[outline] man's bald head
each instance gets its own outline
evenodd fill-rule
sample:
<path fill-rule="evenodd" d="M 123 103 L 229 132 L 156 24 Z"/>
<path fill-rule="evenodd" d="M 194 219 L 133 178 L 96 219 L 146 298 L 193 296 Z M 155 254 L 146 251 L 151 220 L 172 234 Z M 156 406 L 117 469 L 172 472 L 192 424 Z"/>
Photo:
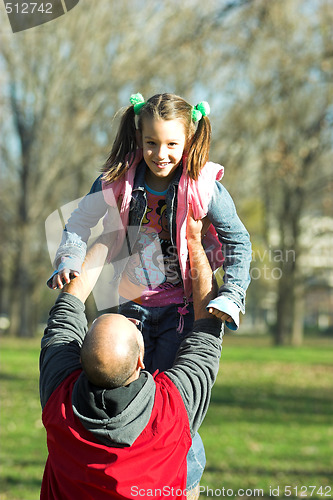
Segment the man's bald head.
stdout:
<path fill-rule="evenodd" d="M 123 386 L 138 378 L 140 370 L 143 366 L 143 355 L 144 351 L 142 334 L 133 323 L 123 315 L 115 314 L 104 314 L 95 320 L 85 338 L 81 350 L 81 361 L 82 367 L 89 381 L 96 386 L 109 389 Z"/>

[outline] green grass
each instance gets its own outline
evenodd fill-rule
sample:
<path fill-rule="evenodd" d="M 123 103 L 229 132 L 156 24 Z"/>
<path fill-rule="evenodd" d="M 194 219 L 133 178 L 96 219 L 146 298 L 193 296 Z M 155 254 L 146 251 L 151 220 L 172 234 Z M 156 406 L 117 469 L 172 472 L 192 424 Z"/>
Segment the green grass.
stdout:
<path fill-rule="evenodd" d="M 0 426 L 1 436 L 0 459 L 0 496 L 1 500 L 37 500 L 39 496 L 40 484 L 47 451 L 46 446 L 45 432 L 41 422 L 41 410 L 39 401 L 38 382 L 38 363 L 39 341 L 1 339 L 0 389 L 1 403 Z"/>
<path fill-rule="evenodd" d="M 333 373 L 332 361 L 333 355 L 332 342 L 311 342 L 308 346 L 295 349 L 290 347 L 274 348 L 264 345 L 266 341 L 227 336 L 225 339 L 219 375 L 213 390 L 211 404 L 200 432 L 206 447 L 207 464 L 202 483 L 208 498 L 212 496 L 212 491 L 224 488 L 240 498 L 243 492 L 237 495 L 238 490 L 249 490 L 247 496 L 273 498 L 273 488 L 280 498 L 288 497 L 289 490 L 285 488 L 291 486 L 291 498 L 295 498 L 302 493 L 313 498 L 333 497 L 333 483 L 332 479 L 333 465 L 332 389 Z M 319 486 L 328 487 L 320 491 Z M 308 486 L 318 486 L 314 490 Z"/>
<path fill-rule="evenodd" d="M 287 498 L 288 486 L 292 488 L 290 498 L 299 498 L 308 486 L 307 497 L 315 499 L 331 498 L 333 494 L 332 476 L 333 466 L 332 388 L 333 374 L 333 343 L 330 339 L 307 341 L 305 346 L 297 349 L 288 347 L 271 348 L 267 338 L 255 339 L 230 334 L 225 336 L 220 371 L 214 388 L 210 407 L 200 432 L 206 447 L 207 465 L 201 484 L 205 491 L 200 498 L 216 498 L 220 497 L 247 498 L 252 497 L 279 498 Z M 37 500 L 46 457 L 45 433 L 41 423 L 41 414 L 38 391 L 38 368 L 39 340 L 28 340 L 2 339 L 0 379 L 1 401 L 0 500 Z M 239 489 L 249 490 L 242 497 Z M 311 496 L 310 486 L 317 486 Z"/>

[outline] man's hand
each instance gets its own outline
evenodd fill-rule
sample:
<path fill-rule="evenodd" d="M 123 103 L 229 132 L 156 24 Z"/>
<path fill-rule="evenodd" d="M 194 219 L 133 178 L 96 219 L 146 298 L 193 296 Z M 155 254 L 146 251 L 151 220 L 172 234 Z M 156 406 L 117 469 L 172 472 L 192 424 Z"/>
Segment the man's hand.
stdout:
<path fill-rule="evenodd" d="M 55 289 L 63 289 L 63 288 L 65 284 L 69 284 L 71 280 L 79 276 L 80 273 L 76 271 L 72 271 L 69 269 L 64 268 L 66 269 L 63 269 L 55 275 L 53 276 L 52 283 L 52 288 Z"/>
<path fill-rule="evenodd" d="M 63 292 L 69 293 L 77 297 L 84 303 L 94 287 L 103 268 L 109 249 L 108 243 L 105 238 L 100 237 L 90 249 L 87 254 L 84 262 L 82 266 L 81 274 L 73 279 L 67 284 L 64 285 Z"/>
<path fill-rule="evenodd" d="M 202 219 L 196 220 L 193 217 L 192 207 L 190 206 L 187 222 L 187 226 L 186 235 L 188 240 L 197 239 L 201 240 L 205 235 L 209 228 L 211 223 L 207 216 Z"/>

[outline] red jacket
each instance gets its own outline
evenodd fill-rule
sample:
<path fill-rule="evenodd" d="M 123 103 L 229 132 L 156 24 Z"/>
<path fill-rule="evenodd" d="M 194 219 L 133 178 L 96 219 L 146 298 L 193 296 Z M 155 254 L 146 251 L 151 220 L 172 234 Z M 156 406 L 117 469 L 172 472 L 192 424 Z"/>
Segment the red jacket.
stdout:
<path fill-rule="evenodd" d="M 185 499 L 187 470 L 186 457 L 192 441 L 190 432 L 188 416 L 183 400 L 178 390 L 168 376 L 163 373 L 158 375 L 155 379 L 156 388 L 154 404 L 149 422 L 134 443 L 129 447 L 110 447 L 98 442 L 90 432 L 85 429 L 73 412 L 72 405 L 72 395 L 73 387 L 81 372 L 77 370 L 66 378 L 51 395 L 43 411 L 43 422 L 46 429 L 49 454 L 45 469 L 41 492 L 41 500 L 99 500 L 144 498 L 174 498 Z"/>

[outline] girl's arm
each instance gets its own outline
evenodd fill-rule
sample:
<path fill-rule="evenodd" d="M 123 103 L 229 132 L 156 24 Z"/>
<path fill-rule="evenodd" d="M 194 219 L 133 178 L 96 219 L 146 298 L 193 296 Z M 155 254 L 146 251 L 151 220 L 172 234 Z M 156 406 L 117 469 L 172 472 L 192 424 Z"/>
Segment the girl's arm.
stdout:
<path fill-rule="evenodd" d="M 209 308 L 214 308 L 215 315 L 221 319 L 225 319 L 222 316 L 226 314 L 231 317 L 232 321 L 226 321 L 227 326 L 231 329 L 236 330 L 239 325 L 239 311 L 245 314 L 245 295 L 250 282 L 250 275 L 249 273 L 252 256 L 251 244 L 249 234 L 237 214 L 234 203 L 230 195 L 224 186 L 216 181 L 212 198 L 209 205 L 208 212 L 208 216 L 214 227 L 218 235 L 219 240 L 222 245 L 222 250 L 224 258 L 223 268 L 224 272 L 223 283 L 219 290 L 218 297 L 209 303 Z"/>
<path fill-rule="evenodd" d="M 79 203 L 77 208 L 72 213 L 64 229 L 61 243 L 56 253 L 54 264 L 56 269 L 49 279 L 47 283 L 50 288 L 63 288 L 64 283 L 69 283 L 72 278 L 79 275 L 81 271 L 81 267 L 86 255 L 87 243 L 91 233 L 91 230 L 106 213 L 108 209 L 108 206 L 104 199 L 102 190 L 101 175 L 95 181 L 90 191 Z"/>

